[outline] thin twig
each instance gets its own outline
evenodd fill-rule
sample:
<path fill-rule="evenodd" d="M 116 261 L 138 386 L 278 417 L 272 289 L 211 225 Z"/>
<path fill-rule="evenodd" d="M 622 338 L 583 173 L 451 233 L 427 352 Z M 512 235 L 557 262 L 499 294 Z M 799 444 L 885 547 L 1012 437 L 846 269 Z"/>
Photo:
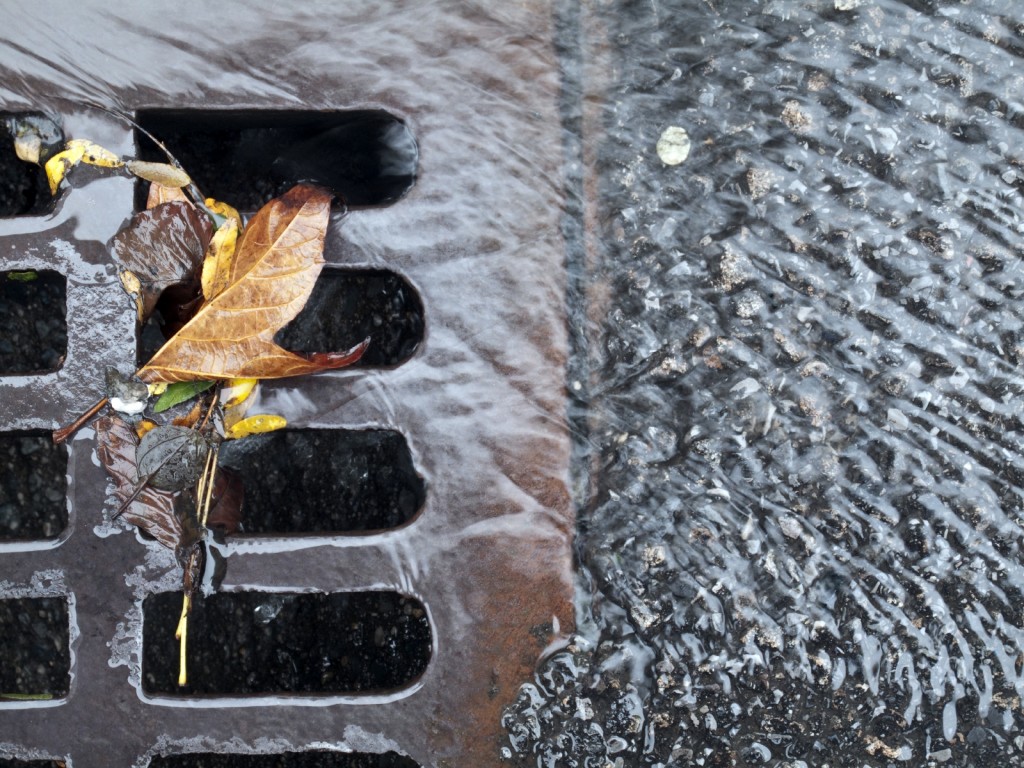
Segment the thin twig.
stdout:
<path fill-rule="evenodd" d="M 108 402 L 108 397 L 103 397 L 80 416 L 71 424 L 53 431 L 52 435 L 52 439 L 55 444 L 61 444 L 71 436 L 102 409 Z"/>

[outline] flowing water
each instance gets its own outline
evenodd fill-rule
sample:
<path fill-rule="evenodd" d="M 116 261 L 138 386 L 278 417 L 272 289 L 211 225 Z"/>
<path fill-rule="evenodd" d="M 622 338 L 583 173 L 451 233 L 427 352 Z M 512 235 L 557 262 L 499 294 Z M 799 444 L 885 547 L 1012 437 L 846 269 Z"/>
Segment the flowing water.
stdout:
<path fill-rule="evenodd" d="M 999 766 L 1024 764 L 1022 565 L 1021 246 L 1022 10 L 1013 2 L 855 0 L 646 2 L 597 3 L 580 16 L 591 55 L 609 62 L 602 88 L 583 80 L 586 97 L 599 97 L 599 131 L 574 149 L 596 158 L 599 258 L 585 281 L 595 326 L 579 329 L 582 455 L 594 469 L 582 494 L 578 542 L 583 630 L 545 664 L 507 718 L 509 755 L 523 765 Z M 692 144 L 680 165 L 662 163 L 655 145 L 671 125 L 685 129 Z"/>
<path fill-rule="evenodd" d="M 563 173 L 523 186 L 549 200 L 565 200 L 561 226 L 570 270 L 569 415 L 576 444 L 578 629 L 548 656 L 505 716 L 504 760 L 522 766 L 1024 766 L 1024 664 L 1021 362 L 1024 352 L 1021 246 L 1024 10 L 1013 0 L 606 0 L 554 5 L 556 44 L 546 62 L 560 71 L 562 145 Z M 118 25 L 118 50 L 58 45 L 38 15 L 19 9 L 2 43 L 2 98 L 30 109 L 41 82 L 57 84 L 71 98 L 115 105 L 178 86 L 160 67 L 169 51 L 188 82 L 229 90 L 238 72 L 240 106 L 268 97 L 293 101 L 341 51 L 302 36 L 316 21 L 316 3 L 260 23 L 219 24 L 213 10 L 184 15 L 175 29 L 136 29 L 128 19 L 85 14 L 80 25 Z M 460 119 L 462 105 L 401 80 L 401 58 L 344 62 L 358 91 L 374 76 L 395 100 L 410 102 L 424 122 Z M 365 29 L 398 52 L 397 29 L 444 68 L 452 51 L 419 35 L 415 14 L 446 13 L 445 3 L 377 13 Z M 529 209 L 514 199 L 493 210 L 475 210 L 476 191 L 432 225 L 493 215 L 502 227 Z M 657 142 L 672 127 L 686 131 L 690 153 L 675 166 L 662 161 Z M 477 112 L 480 133 L 517 152 L 515 132 Z M 477 12 L 531 35 L 514 11 L 484 4 Z M 468 157 L 451 182 L 487 194 Z M 526 88 L 535 74 L 528 56 L 518 62 Z M 489 93 L 495 104 L 515 103 L 516 92 Z M 467 291 L 466 317 L 481 311 Z M 115 93 L 106 82 L 133 84 Z"/>

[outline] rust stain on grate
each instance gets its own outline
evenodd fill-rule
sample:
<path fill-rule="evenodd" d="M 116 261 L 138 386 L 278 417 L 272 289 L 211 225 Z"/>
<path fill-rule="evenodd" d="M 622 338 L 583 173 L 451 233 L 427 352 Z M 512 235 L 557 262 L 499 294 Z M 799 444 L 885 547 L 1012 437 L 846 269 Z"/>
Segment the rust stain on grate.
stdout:
<path fill-rule="evenodd" d="M 142 684 L 142 603 L 147 595 L 174 589 L 176 574 L 167 556 L 108 519 L 107 479 L 95 461 L 93 436 L 86 430 L 69 447 L 68 525 L 57 539 L 0 543 L 0 572 L 9 594 L 65 597 L 70 607 L 71 673 L 68 695 L 52 701 L 0 703 L 0 756 L 70 759 L 76 768 L 145 765 L 152 756 L 202 752 L 280 752 L 317 748 L 406 754 L 423 766 L 495 765 L 501 714 L 555 632 L 572 629 L 572 513 L 567 486 L 570 448 L 565 419 L 566 330 L 564 253 L 559 232 L 561 159 L 555 58 L 547 6 L 527 3 L 493 17 L 466 10 L 413 15 L 388 8 L 324 11 L 328 16 L 307 19 L 310 41 L 348 60 L 306 65 L 301 51 L 263 47 L 281 82 L 269 89 L 259 72 L 242 70 L 219 82 L 187 67 L 165 67 L 158 90 L 147 75 L 110 59 L 103 76 L 121 105 L 151 116 L 167 109 L 215 118 L 217 109 L 285 114 L 299 103 L 303 112 L 385 111 L 408 126 L 421 151 L 416 184 L 400 199 L 333 217 L 324 256 L 335 269 L 386 270 L 417 290 L 425 318 L 424 338 L 412 357 L 397 365 L 332 373 L 266 387 L 264 406 L 286 414 L 296 428 L 388 430 L 402 435 L 425 486 L 421 509 L 399 528 L 356 535 L 316 534 L 239 537 L 227 549 L 226 592 L 319 593 L 391 591 L 423 603 L 430 623 L 432 655 L 421 677 L 398 689 L 355 694 L 149 695 Z M 67 357 L 56 372 L 0 377 L 0 432 L 52 430 L 95 400 L 105 367 L 133 370 L 137 345 L 133 312 L 119 285 L 105 245 L 133 210 L 135 191 L 128 178 L 86 178 L 64 193 L 52 214 L 0 219 L 0 270 L 52 270 L 67 282 Z M 91 138 L 126 155 L 135 152 L 132 132 L 101 113 L 68 107 L 68 82 L 33 80 L 32 103 L 0 104 L 0 111 L 43 109 L 61 115 L 67 135 Z M 116 51 L 127 34 L 77 11 L 37 40 L 30 29 L 0 32 L 0 39 L 33 51 L 59 37 L 64 55 L 74 60 L 77 41 Z M 238 49 L 261 39 L 266 23 L 257 9 L 232 18 Z M 138 29 L 166 29 L 154 11 L 133 10 Z"/>

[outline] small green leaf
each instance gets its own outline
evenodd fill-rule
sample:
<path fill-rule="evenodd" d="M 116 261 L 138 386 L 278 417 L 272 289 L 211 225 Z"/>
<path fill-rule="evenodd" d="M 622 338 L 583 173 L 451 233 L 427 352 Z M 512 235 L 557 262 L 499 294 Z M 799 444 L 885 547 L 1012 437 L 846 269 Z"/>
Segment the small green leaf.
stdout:
<path fill-rule="evenodd" d="M 38 279 L 38 273 L 34 271 L 11 271 L 7 273 L 8 279 L 20 282 L 30 282 Z"/>
<path fill-rule="evenodd" d="M 170 384 L 155 404 L 154 411 L 160 413 L 176 405 L 189 400 L 214 386 L 214 381 L 192 381 L 178 382 Z"/>

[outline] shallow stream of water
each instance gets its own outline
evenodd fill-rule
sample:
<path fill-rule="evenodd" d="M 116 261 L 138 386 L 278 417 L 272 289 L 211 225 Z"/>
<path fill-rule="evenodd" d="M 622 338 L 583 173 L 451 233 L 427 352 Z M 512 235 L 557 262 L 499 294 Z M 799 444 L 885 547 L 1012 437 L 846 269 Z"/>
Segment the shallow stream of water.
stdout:
<path fill-rule="evenodd" d="M 1022 571 L 1021 340 L 1021 65 L 1024 19 L 1014 2 L 843 0 L 823 2 L 602 2 L 566 15 L 590 44 L 574 62 L 582 69 L 605 60 L 604 83 L 582 77 L 583 94 L 599 99 L 598 130 L 570 147 L 595 173 L 599 258 L 581 285 L 595 324 L 577 328 L 580 452 L 594 469 L 580 485 L 581 633 L 549 660 L 507 718 L 511 754 L 523 765 L 887 766 L 1024 764 Z M 660 160 L 656 143 L 671 125 L 687 131 L 689 157 L 674 167 Z"/>

